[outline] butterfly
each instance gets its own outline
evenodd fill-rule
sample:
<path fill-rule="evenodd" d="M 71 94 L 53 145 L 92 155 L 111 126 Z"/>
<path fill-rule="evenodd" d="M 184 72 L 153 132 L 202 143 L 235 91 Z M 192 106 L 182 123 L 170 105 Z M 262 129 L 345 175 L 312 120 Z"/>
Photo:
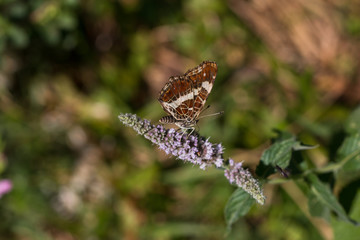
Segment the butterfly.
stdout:
<path fill-rule="evenodd" d="M 200 113 L 203 111 L 206 101 L 213 87 L 217 72 L 217 64 L 212 61 L 205 61 L 194 68 L 189 70 L 183 75 L 170 77 L 168 81 L 160 92 L 158 100 L 165 112 L 170 114 L 159 119 L 160 123 L 173 123 L 182 129 L 190 129 L 194 130 L 199 118 Z"/>

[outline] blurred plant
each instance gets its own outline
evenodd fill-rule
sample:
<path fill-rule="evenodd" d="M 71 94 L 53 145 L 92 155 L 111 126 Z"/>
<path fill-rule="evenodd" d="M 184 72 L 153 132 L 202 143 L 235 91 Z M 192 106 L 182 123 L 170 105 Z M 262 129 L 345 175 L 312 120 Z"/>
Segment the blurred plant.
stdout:
<path fill-rule="evenodd" d="M 299 153 L 299 151 L 315 148 L 312 146 L 304 145 L 292 135 L 288 133 L 278 131 L 278 136 L 274 138 L 272 146 L 265 150 L 261 156 L 260 163 L 256 170 L 257 175 L 264 179 L 270 184 L 278 184 L 292 181 L 307 195 L 303 199 L 308 201 L 308 205 L 311 216 L 328 219 L 330 211 L 336 213 L 338 219 L 352 224 L 356 226 L 360 226 L 360 223 L 352 219 L 347 213 L 342 205 L 337 198 L 333 189 L 337 189 L 338 192 L 348 183 L 358 180 L 360 176 L 360 114 L 360 106 L 350 115 L 345 123 L 344 130 L 346 135 L 337 151 L 333 162 L 329 161 L 327 165 L 316 168 L 308 158 Z M 278 171 L 284 178 L 269 179 L 269 176 Z M 236 217 L 228 220 L 228 226 L 234 223 L 240 215 Z M 329 187 L 330 183 L 332 183 L 332 188 Z"/>

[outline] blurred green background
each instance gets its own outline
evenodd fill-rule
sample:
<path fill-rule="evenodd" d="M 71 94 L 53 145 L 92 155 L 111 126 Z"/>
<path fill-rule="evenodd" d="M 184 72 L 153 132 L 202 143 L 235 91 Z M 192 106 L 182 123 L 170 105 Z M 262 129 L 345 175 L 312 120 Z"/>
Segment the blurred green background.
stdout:
<path fill-rule="evenodd" d="M 208 101 L 211 106 L 209 112 L 225 111 L 224 116 L 204 119 L 199 123 L 201 135 L 211 137 L 212 142 L 222 142 L 226 149 L 225 156 L 240 161 L 244 160 L 244 165 L 254 170 L 264 149 L 269 146 L 269 139 L 274 136 L 272 129 L 277 128 L 297 134 L 306 144 L 319 144 L 319 148 L 307 152 L 316 167 L 330 162 L 341 138 L 343 122 L 360 101 L 359 43 L 360 37 L 360 5 L 355 1 L 301 1 L 269 0 L 239 1 L 202 0 L 168 1 L 122 0 L 115 1 L 43 0 L 0 0 L 0 179 L 10 179 L 14 189 L 0 199 L 0 239 L 57 239 L 62 240 L 87 239 L 223 239 L 225 230 L 223 210 L 227 200 L 235 188 L 228 183 L 220 171 L 213 169 L 204 171 L 166 155 L 131 129 L 124 126 L 116 119 L 119 113 L 132 112 L 155 123 L 165 114 L 156 99 L 160 90 L 170 76 L 181 74 L 205 60 L 218 62 L 218 75 Z M 248 215 L 235 224 L 228 239 L 350 239 L 336 233 L 348 225 L 333 219 L 329 222 L 309 216 L 306 205 L 306 197 L 296 185 L 288 183 L 276 185 L 265 185 L 266 204 L 255 206 Z M 354 184 L 353 192 L 358 194 L 358 188 Z"/>

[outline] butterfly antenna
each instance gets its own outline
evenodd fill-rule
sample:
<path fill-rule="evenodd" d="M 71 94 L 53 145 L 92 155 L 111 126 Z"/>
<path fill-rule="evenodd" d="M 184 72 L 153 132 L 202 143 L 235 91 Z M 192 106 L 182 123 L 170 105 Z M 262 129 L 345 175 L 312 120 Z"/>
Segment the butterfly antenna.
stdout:
<path fill-rule="evenodd" d="M 215 113 L 201 116 L 197 119 L 205 118 L 203 117 L 215 116 L 224 114 L 224 111 L 222 111 Z"/>

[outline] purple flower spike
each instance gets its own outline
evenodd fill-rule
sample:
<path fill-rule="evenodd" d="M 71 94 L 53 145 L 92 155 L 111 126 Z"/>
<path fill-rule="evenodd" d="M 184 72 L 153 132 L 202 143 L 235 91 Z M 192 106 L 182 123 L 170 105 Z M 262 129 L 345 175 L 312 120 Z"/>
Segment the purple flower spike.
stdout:
<path fill-rule="evenodd" d="M 264 204 L 265 200 L 265 196 L 264 196 L 261 188 L 257 180 L 253 178 L 250 172 L 242 167 L 242 162 L 238 162 L 236 163 L 231 159 L 229 159 L 229 162 L 228 169 L 225 170 L 225 177 L 230 181 L 228 182 L 233 183 L 242 188 L 253 197 L 256 201 L 262 205 Z"/>
<path fill-rule="evenodd" d="M 223 160 L 222 153 L 223 153 L 221 144 L 215 145 L 211 143 L 206 139 L 193 135 L 189 135 L 176 131 L 173 129 L 167 129 L 160 125 L 154 126 L 147 120 L 143 120 L 132 114 L 120 114 L 119 117 L 120 121 L 126 125 L 133 128 L 138 133 L 142 135 L 156 145 L 167 154 L 171 154 L 184 161 L 188 161 L 196 165 L 199 165 L 201 169 L 205 170 L 208 167 L 214 165 L 218 167 L 223 167 Z"/>
<path fill-rule="evenodd" d="M 153 125 L 147 120 L 142 120 L 134 114 L 119 114 L 119 120 L 125 125 L 133 128 L 138 134 L 142 135 L 156 145 L 167 154 L 171 154 L 181 160 L 190 162 L 196 165 L 199 165 L 200 169 L 205 170 L 207 167 L 212 166 L 225 169 L 225 175 L 231 183 L 233 183 L 242 188 L 252 196 L 258 203 L 263 204 L 265 198 L 259 185 L 256 179 L 254 179 L 249 171 L 242 168 L 241 163 L 235 164 L 231 158 L 229 161 L 229 166 L 225 166 L 223 157 L 224 147 L 220 144 L 213 144 L 203 137 L 194 135 L 190 135 L 170 129 L 166 129 L 161 125 Z"/>
<path fill-rule="evenodd" d="M 10 190 L 11 192 L 12 186 L 12 182 L 10 180 L 4 179 L 5 180 L 0 180 L 0 199 L 2 196 L 3 195 L 9 192 Z"/>

